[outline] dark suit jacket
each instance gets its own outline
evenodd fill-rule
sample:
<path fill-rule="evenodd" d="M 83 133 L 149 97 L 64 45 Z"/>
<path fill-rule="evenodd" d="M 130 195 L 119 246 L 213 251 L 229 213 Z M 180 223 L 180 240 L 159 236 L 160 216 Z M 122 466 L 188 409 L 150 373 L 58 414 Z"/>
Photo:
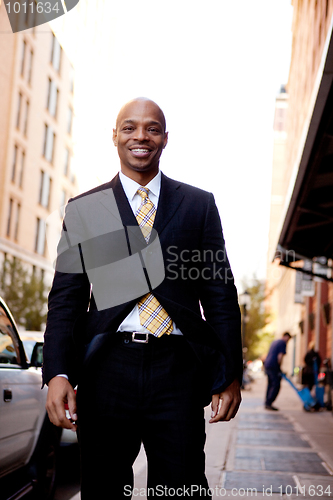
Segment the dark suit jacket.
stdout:
<path fill-rule="evenodd" d="M 242 360 L 240 316 L 236 290 L 226 252 L 219 215 L 212 194 L 186 184 L 172 180 L 162 174 L 160 197 L 154 225 L 159 237 L 164 259 L 165 279 L 152 291 L 186 338 L 197 355 L 206 378 L 207 405 L 211 394 L 220 392 L 236 378 L 242 379 Z M 107 341 L 112 347 L 112 337 L 121 323 L 137 303 L 137 299 L 98 312 L 93 293 L 90 299 L 90 284 L 84 268 L 82 273 L 56 272 L 49 298 L 49 309 L 45 334 L 43 374 L 45 384 L 57 374 L 66 373 L 73 385 L 78 383 L 82 367 L 88 366 Z M 81 195 L 75 199 L 112 188 L 124 227 L 138 225 L 117 175 L 112 181 Z M 94 208 L 102 218 L 108 216 L 102 203 Z M 201 316 L 200 303 L 204 312 L 205 320 Z"/>

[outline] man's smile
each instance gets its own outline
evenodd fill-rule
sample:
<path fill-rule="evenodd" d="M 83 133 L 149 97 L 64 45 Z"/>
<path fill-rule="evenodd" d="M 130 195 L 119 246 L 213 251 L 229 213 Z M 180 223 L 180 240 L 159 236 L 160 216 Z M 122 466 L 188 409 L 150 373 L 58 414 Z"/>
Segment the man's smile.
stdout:
<path fill-rule="evenodd" d="M 133 147 L 135 148 L 131 148 L 130 151 L 133 156 L 137 158 L 148 158 L 152 151 L 150 149 L 142 147 Z"/>

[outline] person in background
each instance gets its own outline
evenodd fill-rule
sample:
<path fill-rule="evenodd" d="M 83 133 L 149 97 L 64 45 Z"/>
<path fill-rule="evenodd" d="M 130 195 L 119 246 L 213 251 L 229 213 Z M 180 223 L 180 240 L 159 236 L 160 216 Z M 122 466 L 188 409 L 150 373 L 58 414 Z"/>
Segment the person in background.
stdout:
<path fill-rule="evenodd" d="M 321 358 L 318 352 L 315 351 L 315 341 L 311 341 L 308 345 L 308 350 L 304 358 L 305 366 L 302 371 L 302 384 L 308 387 L 310 392 L 315 382 L 314 371 L 314 365 L 316 362 L 316 370 L 318 374 L 321 363 Z"/>
<path fill-rule="evenodd" d="M 289 332 L 285 332 L 281 339 L 273 341 L 271 345 L 264 364 L 266 375 L 267 373 L 268 381 L 265 404 L 265 409 L 270 410 L 276 411 L 279 409 L 272 405 L 277 397 L 280 389 L 281 377 L 281 365 L 283 357 L 286 353 L 286 346 L 291 336 Z"/>

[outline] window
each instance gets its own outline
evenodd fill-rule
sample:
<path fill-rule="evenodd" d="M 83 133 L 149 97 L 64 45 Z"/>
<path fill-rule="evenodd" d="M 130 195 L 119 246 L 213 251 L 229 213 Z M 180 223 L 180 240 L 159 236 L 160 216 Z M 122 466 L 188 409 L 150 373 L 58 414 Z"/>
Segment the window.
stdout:
<path fill-rule="evenodd" d="M 57 39 L 53 33 L 52 35 L 52 44 L 51 61 L 52 65 L 57 72 L 60 72 L 61 56 L 61 54 L 62 50 L 58 40 Z"/>
<path fill-rule="evenodd" d="M 15 183 L 16 171 L 18 155 L 18 147 L 15 143 L 14 150 L 13 158 L 12 169 L 12 173 L 11 180 L 14 184 Z"/>
<path fill-rule="evenodd" d="M 18 241 L 18 239 L 19 223 L 21 210 L 21 206 L 18 202 L 16 214 L 15 228 L 14 233 L 14 237 L 15 241 Z"/>
<path fill-rule="evenodd" d="M 67 176 L 68 176 L 69 172 L 70 160 L 70 152 L 68 148 L 65 148 L 64 163 L 64 175 Z"/>
<path fill-rule="evenodd" d="M 276 108 L 275 112 L 274 121 L 274 131 L 280 132 L 281 131 L 285 131 L 287 109 L 285 108 Z"/>
<path fill-rule="evenodd" d="M 24 74 L 25 64 L 26 53 L 27 45 L 25 40 L 23 40 L 22 52 L 21 63 L 21 75 L 23 78 Z"/>
<path fill-rule="evenodd" d="M 25 112 L 24 127 L 24 135 L 27 136 L 28 125 L 28 121 L 29 109 L 30 105 L 29 100 L 26 100 Z"/>
<path fill-rule="evenodd" d="M 16 144 L 15 143 L 13 154 L 12 169 L 11 182 L 15 183 L 18 182 L 19 187 L 22 187 L 23 183 L 23 176 L 25 160 L 25 151 L 20 147 Z M 19 166 L 19 171 L 18 169 Z"/>
<path fill-rule="evenodd" d="M 30 50 L 29 64 L 28 75 L 28 83 L 31 84 L 32 74 L 33 58 L 33 50 Z"/>
<path fill-rule="evenodd" d="M 60 207 L 64 207 L 66 203 L 67 199 L 67 194 L 65 190 L 62 190 L 61 194 L 60 203 Z"/>
<path fill-rule="evenodd" d="M 21 167 L 19 177 L 19 187 L 22 188 L 23 186 L 24 167 L 25 165 L 25 152 L 26 151 L 22 150 L 21 159 Z"/>
<path fill-rule="evenodd" d="M 28 99 L 25 99 L 22 93 L 20 91 L 18 99 L 18 107 L 17 112 L 16 125 L 17 129 L 21 129 L 21 120 L 22 112 L 23 100 L 24 102 L 24 118 L 23 131 L 26 136 L 27 132 L 28 124 L 29 106 L 30 104 Z"/>
<path fill-rule="evenodd" d="M 74 91 L 74 69 L 72 65 L 70 65 L 69 75 L 70 91 L 72 94 Z"/>
<path fill-rule="evenodd" d="M 35 252 L 36 252 L 40 255 L 44 255 L 45 249 L 45 244 L 46 226 L 45 221 L 39 218 L 37 218 L 36 230 L 35 247 Z"/>
<path fill-rule="evenodd" d="M 72 108 L 70 107 L 68 107 L 67 125 L 67 130 L 68 134 L 71 134 L 72 130 L 73 112 Z"/>
<path fill-rule="evenodd" d="M 45 124 L 44 134 L 44 138 L 43 155 L 48 162 L 52 163 L 53 161 L 54 148 L 55 138 L 55 134 L 52 129 L 49 125 Z"/>
<path fill-rule="evenodd" d="M 48 97 L 47 108 L 51 115 L 55 117 L 57 112 L 57 107 L 59 91 L 54 81 L 49 78 Z"/>
<path fill-rule="evenodd" d="M 16 126 L 19 130 L 20 126 L 21 108 L 22 104 L 22 93 L 19 93 L 18 103 L 17 116 L 16 122 Z"/>
<path fill-rule="evenodd" d="M 16 365 L 21 362 L 19 348 L 17 340 L 14 334 L 13 327 L 11 321 L 8 317 L 5 310 L 0 306 L 0 363 L 8 365 Z"/>
<path fill-rule="evenodd" d="M 10 236 L 11 229 L 11 225 L 13 209 L 13 199 L 10 199 L 9 202 L 8 214 L 7 223 L 7 228 L 6 235 L 9 236 Z"/>
<path fill-rule="evenodd" d="M 41 171 L 40 191 L 39 196 L 39 202 L 43 207 L 48 208 L 49 206 L 51 187 L 52 182 L 51 178 L 49 174 L 43 171 Z"/>
<path fill-rule="evenodd" d="M 29 46 L 26 41 L 27 40 L 23 40 L 22 50 L 21 65 L 21 74 L 22 78 L 26 78 L 29 84 L 31 83 L 32 72 L 33 56 L 33 51 Z M 30 10 L 29 8 L 28 11 Z"/>

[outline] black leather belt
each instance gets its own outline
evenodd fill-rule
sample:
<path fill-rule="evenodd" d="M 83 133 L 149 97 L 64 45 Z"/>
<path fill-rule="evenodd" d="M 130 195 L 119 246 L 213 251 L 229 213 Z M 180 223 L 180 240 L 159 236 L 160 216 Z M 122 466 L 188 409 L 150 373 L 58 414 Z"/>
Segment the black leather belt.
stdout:
<path fill-rule="evenodd" d="M 184 339 L 184 335 L 175 335 L 173 334 L 169 335 L 165 334 L 159 338 L 158 338 L 151 333 L 147 333 L 135 331 L 118 331 L 117 333 L 124 343 L 127 344 L 133 343 L 146 344 L 156 341 L 159 343 L 164 343 L 167 338 L 169 343 L 171 339 Z"/>
<path fill-rule="evenodd" d="M 135 331 L 132 332 L 122 331 L 117 333 L 121 335 L 121 336 L 125 343 L 132 343 L 130 342 L 146 344 L 153 339 L 157 338 L 152 334 Z"/>

